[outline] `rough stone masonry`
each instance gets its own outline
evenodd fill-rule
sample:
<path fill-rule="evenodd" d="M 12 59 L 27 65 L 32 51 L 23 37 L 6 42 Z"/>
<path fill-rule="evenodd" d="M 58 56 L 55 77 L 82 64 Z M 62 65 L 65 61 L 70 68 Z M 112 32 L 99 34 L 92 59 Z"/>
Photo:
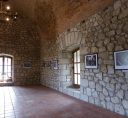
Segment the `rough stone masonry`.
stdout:
<path fill-rule="evenodd" d="M 12 68 L 13 68 L 14 77 L 13 78 L 14 84 L 17 85 L 36 84 L 40 82 L 39 80 L 40 76 L 39 77 L 40 71 L 39 65 L 40 63 L 40 47 L 39 42 L 40 44 L 40 39 L 35 27 L 28 19 L 20 18 L 22 19 L 18 19 L 15 23 L 15 21 L 11 21 L 8 23 L 0 23 L 0 53 L 12 55 L 14 57 L 13 60 L 14 63 Z M 26 62 L 30 62 L 32 63 L 32 67 L 30 68 L 24 68 L 24 63 Z"/>
<path fill-rule="evenodd" d="M 56 42 L 45 42 L 48 48 L 44 46 L 41 50 L 46 50 L 47 48 L 47 53 L 43 52 L 41 56 L 42 60 L 51 60 L 55 58 L 59 59 L 59 69 L 55 70 L 48 68 L 43 68 L 41 71 L 41 80 L 43 85 L 50 87 L 77 98 L 91 103 L 102 107 L 118 113 L 124 115 L 128 116 L 128 71 L 120 70 L 114 70 L 114 61 L 113 52 L 116 51 L 128 49 L 128 0 L 114 0 L 114 3 L 100 12 L 93 15 L 77 24 L 75 27 L 59 35 Z M 73 68 L 72 55 L 72 51 L 78 47 L 80 48 L 81 60 L 81 80 L 80 91 L 68 89 L 68 86 L 72 84 L 73 78 L 73 73 L 72 66 Z M 84 56 L 87 54 L 91 54 L 96 52 L 98 55 L 98 69 L 84 69 Z"/>

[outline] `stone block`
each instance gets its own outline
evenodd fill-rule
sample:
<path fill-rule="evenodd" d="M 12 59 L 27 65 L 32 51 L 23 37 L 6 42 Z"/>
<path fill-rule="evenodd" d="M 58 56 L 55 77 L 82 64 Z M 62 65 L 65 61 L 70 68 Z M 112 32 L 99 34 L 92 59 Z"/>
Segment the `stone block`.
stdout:
<path fill-rule="evenodd" d="M 72 44 L 76 43 L 74 40 L 74 35 L 75 37 L 74 32 L 71 32 L 70 35 L 70 39 L 71 41 L 69 45 Z"/>
<path fill-rule="evenodd" d="M 100 40 L 103 40 L 105 37 L 104 33 L 100 33 L 98 36 L 99 41 Z"/>
<path fill-rule="evenodd" d="M 88 87 L 89 83 L 87 79 L 81 79 L 81 86 L 84 87 Z"/>
<path fill-rule="evenodd" d="M 98 96 L 98 95 L 97 91 L 93 91 L 95 92 L 92 92 L 92 97 L 97 98 Z"/>
<path fill-rule="evenodd" d="M 92 53 L 97 53 L 98 52 L 98 48 L 96 47 L 92 47 L 91 50 Z"/>
<path fill-rule="evenodd" d="M 64 70 L 68 69 L 65 67 L 68 65 L 64 64 L 63 65 L 59 65 L 59 69 Z"/>
<path fill-rule="evenodd" d="M 105 60 L 102 62 L 106 65 L 113 65 L 114 63 L 114 61 L 112 60 Z"/>
<path fill-rule="evenodd" d="M 92 92 L 90 88 L 87 88 L 86 91 L 87 91 L 87 95 L 90 96 L 92 95 Z"/>
<path fill-rule="evenodd" d="M 128 110 L 128 101 L 127 100 L 123 100 L 122 103 L 124 108 Z"/>
<path fill-rule="evenodd" d="M 112 66 L 107 66 L 108 72 L 108 74 L 114 74 L 114 67 Z"/>
<path fill-rule="evenodd" d="M 95 104 L 99 106 L 100 106 L 100 100 L 96 98 L 93 100 L 95 100 Z"/>
<path fill-rule="evenodd" d="M 128 90 L 127 92 L 126 90 L 124 95 L 126 100 L 128 100 Z"/>
<path fill-rule="evenodd" d="M 59 62 L 59 64 L 70 64 L 71 62 L 71 60 L 69 59 L 60 59 Z"/>
<path fill-rule="evenodd" d="M 120 101 L 118 97 L 112 97 L 111 99 L 112 103 L 116 104 L 120 103 Z"/>
<path fill-rule="evenodd" d="M 100 93 L 99 96 L 100 100 L 103 100 L 101 101 L 105 100 L 105 95 L 102 93 Z"/>
<path fill-rule="evenodd" d="M 87 95 L 83 95 L 83 93 L 80 97 L 81 100 L 88 102 L 88 96 Z"/>
<path fill-rule="evenodd" d="M 99 48 L 99 53 L 104 52 L 106 52 L 106 47 L 103 47 Z"/>
<path fill-rule="evenodd" d="M 123 28 L 123 31 L 127 33 L 128 31 L 128 24 L 127 22 Z M 126 46 L 127 46 L 127 45 L 126 44 Z"/>
<path fill-rule="evenodd" d="M 85 66 L 84 63 L 81 63 L 80 66 L 80 70 L 84 71 L 85 70 Z"/>
<path fill-rule="evenodd" d="M 107 45 L 110 43 L 110 39 L 109 38 L 105 38 L 104 40 L 104 44 Z M 109 31 L 108 27 L 107 30 L 108 31 Z"/>
<path fill-rule="evenodd" d="M 103 52 L 99 54 L 99 57 L 103 58 L 101 59 L 104 60 L 104 59 L 107 60 L 109 59 L 109 53 L 107 52 Z"/>
<path fill-rule="evenodd" d="M 117 84 L 116 85 L 116 89 L 117 91 L 121 90 L 121 84 L 119 83 Z"/>
<path fill-rule="evenodd" d="M 100 73 L 100 70 L 98 69 L 93 69 L 93 72 L 96 73 Z"/>
<path fill-rule="evenodd" d="M 125 91 L 121 90 L 117 92 L 116 96 L 120 98 L 121 99 L 125 98 L 124 97 L 124 92 Z"/>
<path fill-rule="evenodd" d="M 125 115 L 125 111 L 122 105 L 118 104 L 116 104 L 115 107 L 115 112 L 120 114 Z"/>
<path fill-rule="evenodd" d="M 103 94 L 107 97 L 108 96 L 108 92 L 106 88 L 103 88 Z"/>
<path fill-rule="evenodd" d="M 89 74 L 90 76 L 87 78 L 90 80 L 92 80 L 95 74 L 91 71 Z"/>
<path fill-rule="evenodd" d="M 61 76 L 59 77 L 60 81 L 66 81 L 66 76 Z"/>
<path fill-rule="evenodd" d="M 109 77 L 104 77 L 103 80 L 104 82 L 109 83 L 110 79 Z"/>
<path fill-rule="evenodd" d="M 98 22 L 96 20 L 94 23 L 94 26 L 98 26 Z"/>
<path fill-rule="evenodd" d="M 104 87 L 106 87 L 106 83 L 104 81 L 100 80 L 99 83 L 101 85 Z"/>
<path fill-rule="evenodd" d="M 70 73 L 71 75 L 70 70 L 61 70 L 60 75 L 64 75 L 62 76 L 66 75 L 70 75 Z"/>
<path fill-rule="evenodd" d="M 128 8 L 124 9 L 126 10 L 123 10 L 119 16 L 119 19 L 121 19 L 127 16 L 128 16 Z"/>
<path fill-rule="evenodd" d="M 121 6 L 121 1 L 119 0 L 117 1 L 115 1 L 114 6 L 115 11 L 116 10 L 120 8 Z"/>
<path fill-rule="evenodd" d="M 87 94 L 86 88 L 83 89 L 83 94 Z"/>
<path fill-rule="evenodd" d="M 90 88 L 94 89 L 95 87 L 95 82 L 91 81 L 89 81 L 89 88 Z"/>
<path fill-rule="evenodd" d="M 101 101 L 101 106 L 104 108 L 106 108 L 106 102 L 105 101 Z"/>
<path fill-rule="evenodd" d="M 99 78 L 95 77 L 94 76 L 94 81 L 97 82 L 99 81 Z"/>
<path fill-rule="evenodd" d="M 121 46 L 116 46 L 115 49 L 115 51 L 118 51 L 123 50 L 123 47 Z"/>
<path fill-rule="evenodd" d="M 111 102 L 107 102 L 107 109 L 112 110 L 110 111 L 114 111 L 114 104 Z"/>
<path fill-rule="evenodd" d="M 106 102 L 110 102 L 110 97 L 108 96 L 109 97 L 105 97 Z"/>
<path fill-rule="evenodd" d="M 113 30 L 109 32 L 108 35 L 110 37 L 114 36 L 115 35 L 115 31 Z"/>
<path fill-rule="evenodd" d="M 89 103 L 90 103 L 94 104 L 95 102 L 93 97 L 89 97 Z"/>
<path fill-rule="evenodd" d="M 100 91 L 100 93 L 103 89 L 102 86 L 97 83 L 96 84 L 96 91 Z"/>
<path fill-rule="evenodd" d="M 127 78 L 128 80 L 128 72 L 125 73 L 125 78 Z"/>
<path fill-rule="evenodd" d="M 107 83 L 106 85 L 106 89 L 107 89 L 112 92 L 114 92 L 115 88 L 114 84 Z"/>
<path fill-rule="evenodd" d="M 90 48 L 88 47 L 82 47 L 80 50 L 80 54 L 83 55 L 90 53 Z"/>
<path fill-rule="evenodd" d="M 96 41 L 96 46 L 100 48 L 102 48 L 104 46 L 104 42 L 102 41 L 98 41 L 97 43 Z"/>
<path fill-rule="evenodd" d="M 107 46 L 107 50 L 110 51 L 114 51 L 114 44 L 113 43 L 109 43 Z"/>
<path fill-rule="evenodd" d="M 63 93 L 68 94 L 68 89 L 63 89 Z"/>
<path fill-rule="evenodd" d="M 63 90 L 63 88 L 59 87 L 59 91 L 62 92 Z"/>
<path fill-rule="evenodd" d="M 124 84 L 120 87 L 124 90 L 127 91 L 128 89 L 128 84 Z"/>
<path fill-rule="evenodd" d="M 94 75 L 101 80 L 102 80 L 103 74 L 101 73 L 97 73 L 99 74 Z"/>
<path fill-rule="evenodd" d="M 114 92 L 110 91 L 108 91 L 110 97 L 114 97 Z"/>
<path fill-rule="evenodd" d="M 89 72 L 85 71 L 84 75 L 87 76 L 91 75 L 90 74 Z"/>
<path fill-rule="evenodd" d="M 128 110 L 124 110 L 126 111 L 126 114 L 124 115 L 128 116 Z"/>
<path fill-rule="evenodd" d="M 76 91 L 72 92 L 75 94 L 73 96 L 79 99 L 80 99 L 80 92 L 74 92 Z"/>

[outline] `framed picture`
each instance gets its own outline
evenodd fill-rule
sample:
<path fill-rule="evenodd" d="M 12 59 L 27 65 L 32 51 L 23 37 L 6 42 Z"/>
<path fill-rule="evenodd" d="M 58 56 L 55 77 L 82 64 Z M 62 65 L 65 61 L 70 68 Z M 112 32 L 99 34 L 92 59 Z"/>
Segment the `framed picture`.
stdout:
<path fill-rule="evenodd" d="M 88 54 L 90 55 L 85 55 L 85 68 L 94 69 L 92 68 L 97 68 L 98 67 L 97 64 L 97 54 Z"/>
<path fill-rule="evenodd" d="M 52 60 L 52 61 L 51 65 L 53 69 L 58 69 L 59 68 L 58 65 L 58 60 Z"/>
<path fill-rule="evenodd" d="M 24 68 L 31 68 L 32 67 L 32 63 L 30 62 L 24 62 L 24 66 L 23 64 Z"/>
<path fill-rule="evenodd" d="M 114 52 L 114 59 L 115 69 L 120 69 L 125 70 L 123 69 L 128 69 L 128 50 L 123 50 L 125 51 L 118 51 Z"/>

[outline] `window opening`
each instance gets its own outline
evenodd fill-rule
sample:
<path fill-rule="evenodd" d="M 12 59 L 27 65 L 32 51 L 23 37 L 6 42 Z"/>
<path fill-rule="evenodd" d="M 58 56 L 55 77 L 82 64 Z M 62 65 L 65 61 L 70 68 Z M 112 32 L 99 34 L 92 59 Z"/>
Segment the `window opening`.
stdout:
<path fill-rule="evenodd" d="M 74 85 L 80 85 L 80 50 L 79 49 L 77 50 L 73 53 L 74 67 Z"/>

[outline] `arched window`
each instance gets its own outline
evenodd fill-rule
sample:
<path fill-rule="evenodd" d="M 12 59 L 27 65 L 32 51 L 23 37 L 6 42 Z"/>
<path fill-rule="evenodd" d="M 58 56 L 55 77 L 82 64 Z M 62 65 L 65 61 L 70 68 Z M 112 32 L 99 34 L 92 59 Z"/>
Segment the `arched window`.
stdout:
<path fill-rule="evenodd" d="M 11 82 L 12 80 L 12 57 L 10 56 L 4 55 L 0 55 L 0 82 Z"/>

